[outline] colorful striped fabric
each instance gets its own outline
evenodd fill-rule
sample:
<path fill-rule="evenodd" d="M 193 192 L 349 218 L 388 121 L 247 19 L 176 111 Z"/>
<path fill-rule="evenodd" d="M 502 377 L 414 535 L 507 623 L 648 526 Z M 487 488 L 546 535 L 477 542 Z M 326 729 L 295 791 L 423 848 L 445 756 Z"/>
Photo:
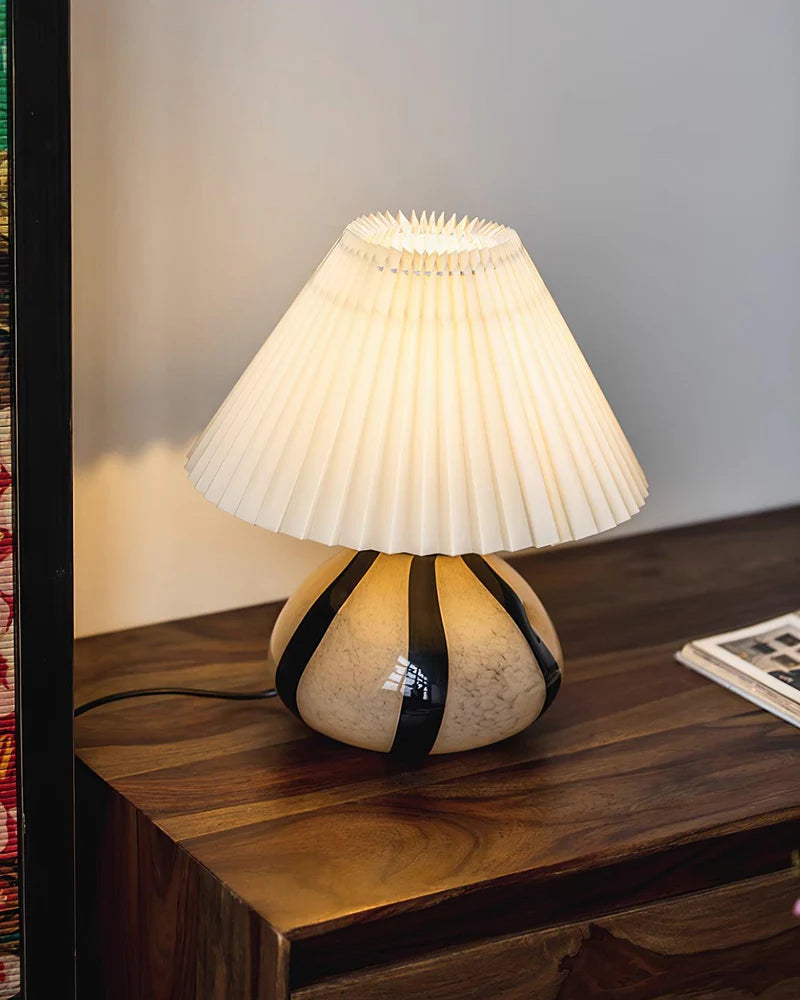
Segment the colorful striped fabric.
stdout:
<path fill-rule="evenodd" d="M 18 795 L 16 763 L 13 522 L 11 376 L 11 362 L 9 235 L 8 104 L 7 0 L 0 0 L 0 685 L 0 1000 L 18 996 L 20 989 L 17 808 Z"/>

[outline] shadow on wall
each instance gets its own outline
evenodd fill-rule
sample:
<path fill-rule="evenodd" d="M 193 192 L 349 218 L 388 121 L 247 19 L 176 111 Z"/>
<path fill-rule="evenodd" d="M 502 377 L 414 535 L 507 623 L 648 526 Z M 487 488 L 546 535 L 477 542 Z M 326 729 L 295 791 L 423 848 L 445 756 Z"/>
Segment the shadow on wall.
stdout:
<path fill-rule="evenodd" d="M 189 485 L 182 468 L 188 441 L 177 444 L 152 444 L 133 455 L 111 454 L 76 469 L 75 535 L 76 539 L 76 635 L 89 635 L 154 621 L 184 617 L 286 597 L 331 550 L 326 547 L 267 532 L 219 512 Z"/>

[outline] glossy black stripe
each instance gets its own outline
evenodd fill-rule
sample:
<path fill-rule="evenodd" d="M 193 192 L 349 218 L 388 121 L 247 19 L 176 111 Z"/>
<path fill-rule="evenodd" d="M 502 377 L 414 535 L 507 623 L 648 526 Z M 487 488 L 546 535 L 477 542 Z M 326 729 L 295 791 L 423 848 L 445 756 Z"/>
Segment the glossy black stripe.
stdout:
<path fill-rule="evenodd" d="M 281 698 L 294 714 L 301 718 L 297 704 L 297 690 L 303 672 L 336 615 L 380 554 L 375 551 L 363 551 L 355 554 L 349 563 L 318 597 L 311 606 L 295 630 L 282 655 L 276 671 L 275 686 Z"/>
<path fill-rule="evenodd" d="M 412 557 L 408 588 L 409 637 L 408 648 L 408 662 L 403 689 L 403 697 L 398 724 L 391 752 L 406 755 L 423 755 L 430 752 L 438 735 L 443 716 L 448 680 L 448 655 L 446 638 L 438 598 L 435 567 L 436 555 Z"/>
<path fill-rule="evenodd" d="M 529 645 L 544 677 L 546 688 L 545 700 L 540 715 L 548 708 L 559 690 L 561 682 L 561 671 L 555 658 L 531 625 L 522 601 L 513 589 L 489 564 L 483 557 L 473 554 L 462 556 L 463 560 L 476 577 L 506 611 L 517 626 Z"/>

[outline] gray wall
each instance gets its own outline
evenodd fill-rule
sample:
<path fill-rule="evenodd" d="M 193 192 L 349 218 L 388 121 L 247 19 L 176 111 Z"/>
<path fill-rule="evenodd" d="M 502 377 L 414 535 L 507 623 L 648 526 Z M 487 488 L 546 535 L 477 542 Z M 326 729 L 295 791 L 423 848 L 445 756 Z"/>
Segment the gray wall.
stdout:
<path fill-rule="evenodd" d="M 491 217 L 517 228 L 600 381 L 650 479 L 651 500 L 630 527 L 639 531 L 800 500 L 800 335 L 796 289 L 800 262 L 799 5 L 795 0 L 527 0 L 407 0 L 403 5 L 365 0 L 73 0 L 76 534 L 78 630 L 83 633 L 284 596 L 325 550 L 242 526 L 194 495 L 181 474 L 182 455 L 343 226 L 362 211 L 416 207 Z"/>

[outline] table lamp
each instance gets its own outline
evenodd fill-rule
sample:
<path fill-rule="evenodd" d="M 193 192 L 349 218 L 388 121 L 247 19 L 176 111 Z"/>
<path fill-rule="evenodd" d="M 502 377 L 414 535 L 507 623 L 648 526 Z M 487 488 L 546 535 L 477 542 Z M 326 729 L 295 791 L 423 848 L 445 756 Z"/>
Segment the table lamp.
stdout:
<path fill-rule="evenodd" d="M 583 538 L 624 522 L 644 504 L 647 482 L 629 444 L 544 283 L 514 230 L 486 220 L 380 214 L 362 216 L 348 225 L 254 358 L 190 453 L 186 467 L 197 490 L 222 509 L 269 530 L 343 547 L 308 578 L 285 604 L 271 636 L 270 653 L 278 693 L 288 708 L 320 733 L 364 749 L 405 754 L 447 753 L 487 745 L 525 729 L 550 705 L 561 684 L 563 658 L 555 629 L 533 590 L 498 553 Z"/>

